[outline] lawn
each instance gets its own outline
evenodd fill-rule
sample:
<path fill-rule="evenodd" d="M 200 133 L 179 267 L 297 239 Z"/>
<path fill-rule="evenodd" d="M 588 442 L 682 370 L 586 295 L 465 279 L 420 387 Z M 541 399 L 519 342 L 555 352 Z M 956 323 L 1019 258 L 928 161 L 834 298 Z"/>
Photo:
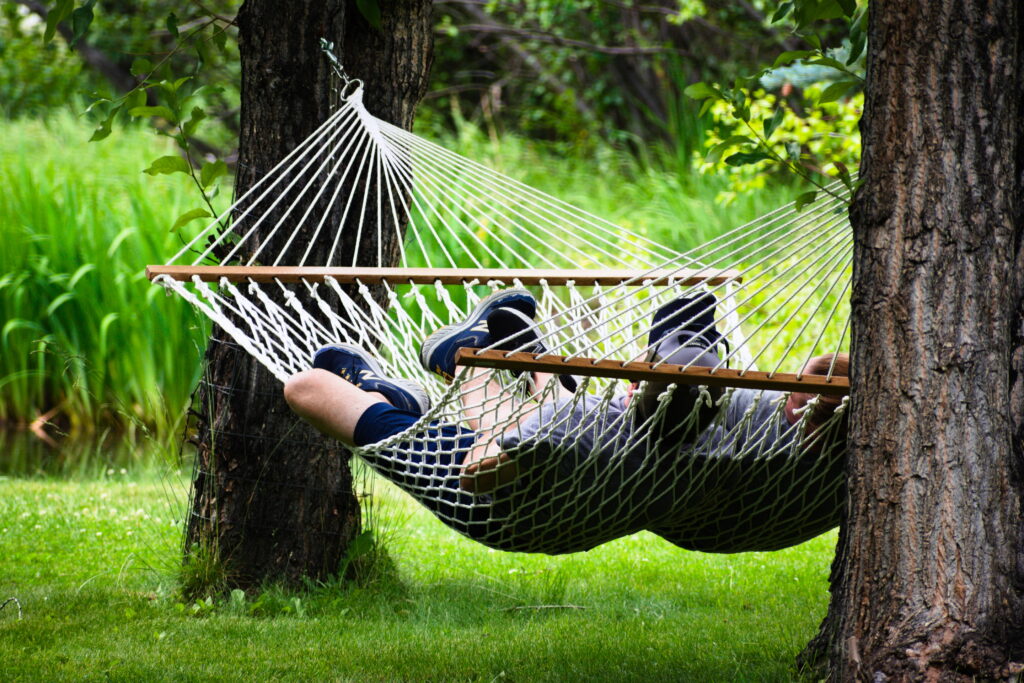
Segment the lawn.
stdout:
<path fill-rule="evenodd" d="M 0 613 L 0 676 L 5 680 L 151 680 L 155 679 L 532 681 L 539 680 L 793 680 L 795 655 L 814 633 L 827 605 L 827 575 L 835 541 L 834 532 L 781 552 L 713 555 L 682 551 L 645 532 L 581 554 L 559 557 L 499 553 L 455 535 L 387 484 L 375 485 L 381 531 L 386 534 L 397 572 L 364 586 L 336 583 L 289 592 L 273 586 L 254 596 L 238 594 L 186 604 L 175 593 L 180 521 L 187 493 L 186 474 L 111 468 L 99 473 L 60 480 L 45 477 L 0 479 L 0 599 L 18 598 Z"/>

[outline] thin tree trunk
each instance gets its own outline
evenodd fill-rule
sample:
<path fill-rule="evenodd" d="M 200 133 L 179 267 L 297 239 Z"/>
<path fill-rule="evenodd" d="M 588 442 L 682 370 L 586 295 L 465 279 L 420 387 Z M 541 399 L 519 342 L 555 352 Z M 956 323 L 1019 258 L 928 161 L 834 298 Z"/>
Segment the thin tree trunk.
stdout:
<path fill-rule="evenodd" d="M 850 500 L 842 556 L 836 561 L 829 615 L 809 655 L 827 653 L 834 680 L 1003 680 L 1020 673 L 1024 659 L 1024 399 L 1024 129 L 1024 10 L 1018 1 L 892 0 L 870 3 L 867 96 L 862 124 L 865 180 L 851 211 L 855 243 L 853 295 L 852 413 L 848 469 Z"/>
<path fill-rule="evenodd" d="M 353 491 L 347 452 L 297 419 L 283 401 L 280 383 L 218 328 L 213 331 L 207 353 L 207 379 L 199 395 L 199 449 L 190 518 L 186 535 L 186 553 L 197 546 L 215 552 L 227 568 L 230 585 L 250 588 L 271 579 L 296 583 L 301 577 L 321 579 L 338 572 L 349 543 L 360 528 L 359 507 Z M 236 196 L 240 196 L 329 116 L 333 97 L 329 64 L 319 45 L 322 37 L 331 40 L 349 75 L 365 82 L 364 102 L 373 113 L 408 130 L 416 107 L 425 92 L 432 51 L 431 8 L 429 0 L 380 4 L 383 17 L 381 29 L 372 29 L 349 0 L 246 0 L 238 15 L 242 78 L 242 118 Z M 383 265 L 394 265 L 399 257 L 398 235 L 403 226 L 382 230 Z M 248 249 L 269 239 L 261 256 L 280 254 L 290 229 L 278 236 L 262 235 Z M 377 265 L 377 242 L 364 239 L 357 265 Z M 315 245 L 309 263 L 323 263 L 334 236 L 328 235 Z M 281 263 L 291 263 L 310 242 L 300 235 Z M 341 259 L 351 260 L 353 244 L 342 242 Z M 333 223 L 339 224 L 341 209 L 325 206 L 322 210 L 336 212 Z M 268 232 L 277 216 L 264 221 Z"/>

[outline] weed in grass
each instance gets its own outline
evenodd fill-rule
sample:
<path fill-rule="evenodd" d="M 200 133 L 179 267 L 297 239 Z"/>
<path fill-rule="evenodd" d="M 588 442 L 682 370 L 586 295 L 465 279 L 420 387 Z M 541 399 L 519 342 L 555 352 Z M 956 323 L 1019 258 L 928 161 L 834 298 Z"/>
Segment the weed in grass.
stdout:
<path fill-rule="evenodd" d="M 227 592 L 229 576 L 227 567 L 216 547 L 214 540 L 208 542 L 194 543 L 185 551 L 179 575 L 180 596 L 187 602 L 198 601 L 204 597 L 211 600 L 213 596 L 221 596 Z"/>

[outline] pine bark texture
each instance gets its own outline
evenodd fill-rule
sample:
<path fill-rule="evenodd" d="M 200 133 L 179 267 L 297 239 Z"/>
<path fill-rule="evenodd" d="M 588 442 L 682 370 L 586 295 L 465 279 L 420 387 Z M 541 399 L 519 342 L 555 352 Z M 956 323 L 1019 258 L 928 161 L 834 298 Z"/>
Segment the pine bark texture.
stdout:
<path fill-rule="evenodd" d="M 186 554 L 199 545 L 218 555 L 226 567 L 230 585 L 249 589 L 268 581 L 298 582 L 302 577 L 321 579 L 339 572 L 349 543 L 360 530 L 360 512 L 348 463 L 349 453 L 296 418 L 283 400 L 280 382 L 216 327 L 206 352 L 207 373 L 198 395 L 198 455 L 185 542 Z M 364 102 L 372 113 L 409 130 L 415 109 L 425 92 L 432 53 L 431 3 L 427 0 L 381 3 L 382 26 L 372 29 L 350 0 L 246 0 L 237 15 L 242 72 L 241 129 L 235 195 L 240 196 L 330 115 L 339 86 L 320 47 L 321 37 L 331 41 L 348 74 L 365 82 Z M 397 229 L 385 230 L 381 246 L 365 239 L 355 265 L 375 265 L 380 252 L 388 266 L 396 264 L 399 252 Z M 280 255 L 290 229 L 280 230 L 283 236 L 271 237 L 268 232 L 280 216 L 271 216 L 257 243 L 267 241 L 262 260 Z M 321 236 L 308 263 L 323 264 L 334 234 Z M 312 238 L 301 234 L 280 263 L 291 264 Z M 342 244 L 342 261 L 352 260 L 352 244 Z M 340 221 L 342 209 L 322 208 L 335 213 L 334 225 Z M 253 247 L 240 257 L 247 260 Z"/>
<path fill-rule="evenodd" d="M 849 506 L 833 575 L 832 602 L 821 634 L 832 680 L 1017 680 L 1024 658 L 1024 197 L 1024 10 L 1018 0 L 873 0 L 870 6 L 867 92 L 862 123 L 864 183 L 851 210 L 855 246 L 853 291 L 852 412 L 848 468 Z"/>

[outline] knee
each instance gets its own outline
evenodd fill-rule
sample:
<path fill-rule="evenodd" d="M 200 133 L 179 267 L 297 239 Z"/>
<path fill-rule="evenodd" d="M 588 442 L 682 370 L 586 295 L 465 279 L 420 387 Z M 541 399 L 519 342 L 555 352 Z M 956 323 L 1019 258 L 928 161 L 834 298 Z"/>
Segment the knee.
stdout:
<path fill-rule="evenodd" d="M 311 369 L 302 371 L 291 376 L 284 383 L 283 391 L 285 400 L 293 410 L 301 414 L 305 412 L 307 407 L 315 403 L 321 392 L 322 383 L 321 370 Z"/>

